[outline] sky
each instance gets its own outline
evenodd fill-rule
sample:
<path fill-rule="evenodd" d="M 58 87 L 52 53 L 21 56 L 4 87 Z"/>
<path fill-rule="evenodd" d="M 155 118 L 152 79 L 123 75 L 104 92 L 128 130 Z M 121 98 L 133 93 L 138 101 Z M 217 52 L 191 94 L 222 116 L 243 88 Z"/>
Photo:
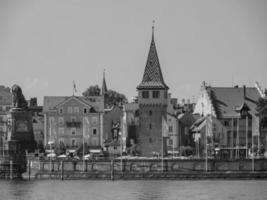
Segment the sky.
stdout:
<path fill-rule="evenodd" d="M 75 80 L 77 91 L 76 95 L 80 95 L 91 85 L 102 85 L 103 70 L 105 69 L 107 87 L 126 95 L 129 100 L 137 94 L 136 87 L 141 82 L 151 41 L 152 21 L 155 20 L 155 40 L 163 76 L 166 83 L 170 88 L 169 92 L 180 101 L 184 98 L 195 101 L 199 94 L 201 83 L 205 81 L 212 86 L 221 87 L 230 87 L 234 85 L 244 86 L 242 85 L 253 86 L 257 80 L 263 88 L 267 88 L 267 1 L 253 0 L 201 0 L 169 0 L 165 1 L 149 0 L 116 0 L 108 1 L 98 0 L 94 1 L 84 0 L 16 0 L 0 0 L 0 84 L 11 87 L 14 83 L 20 85 L 26 98 L 38 97 L 38 103 L 43 105 L 43 96 L 65 96 L 72 95 L 73 80 Z"/>

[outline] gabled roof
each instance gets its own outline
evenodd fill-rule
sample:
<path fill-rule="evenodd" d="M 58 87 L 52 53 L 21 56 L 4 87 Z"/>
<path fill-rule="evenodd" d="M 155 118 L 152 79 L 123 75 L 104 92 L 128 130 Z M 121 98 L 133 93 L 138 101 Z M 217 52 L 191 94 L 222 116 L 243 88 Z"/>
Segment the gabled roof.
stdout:
<path fill-rule="evenodd" d="M 168 86 L 165 84 L 162 73 L 158 57 L 155 43 L 154 38 L 154 28 L 153 26 L 152 33 L 152 38 L 150 46 L 150 48 L 146 64 L 144 72 L 142 81 L 137 87 L 137 89 L 168 89 Z"/>
<path fill-rule="evenodd" d="M 47 112 L 52 111 L 56 109 L 61 105 L 73 98 L 82 103 L 86 105 L 94 108 L 96 112 L 102 112 L 104 111 L 104 107 L 103 96 L 92 97 L 74 96 L 44 96 L 43 108 L 43 112 Z M 89 99 L 93 98 L 96 101 L 92 101 Z"/>
<path fill-rule="evenodd" d="M 77 96 L 73 96 L 75 95 L 68 97 L 68 98 L 61 102 L 57 105 L 55 106 L 58 107 L 59 107 L 63 105 L 69 101 L 74 99 L 75 100 L 79 101 L 81 103 L 85 106 L 93 107 L 92 106 L 92 105 L 88 103 L 90 102 L 88 102 L 82 98 Z"/>
<path fill-rule="evenodd" d="M 207 87 L 207 91 L 210 97 L 218 118 L 224 118 L 237 117 L 239 116 L 238 109 L 239 108 L 243 106 L 244 104 L 249 107 L 250 112 L 255 114 L 256 112 L 256 104 L 259 98 L 260 98 L 260 94 L 256 88 L 254 87 L 239 88 L 235 87 Z"/>

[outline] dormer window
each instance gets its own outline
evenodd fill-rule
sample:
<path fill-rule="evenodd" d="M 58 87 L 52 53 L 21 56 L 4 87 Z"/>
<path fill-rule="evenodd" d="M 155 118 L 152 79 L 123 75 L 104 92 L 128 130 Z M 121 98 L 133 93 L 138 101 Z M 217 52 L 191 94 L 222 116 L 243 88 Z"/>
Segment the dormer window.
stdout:
<path fill-rule="evenodd" d="M 84 108 L 83 112 L 84 110 L 84 114 L 87 114 L 88 111 L 87 108 Z"/>
<path fill-rule="evenodd" d="M 63 114 L 63 108 L 59 108 L 59 114 Z"/>
<path fill-rule="evenodd" d="M 142 98 L 149 98 L 149 91 L 142 91 Z"/>
<path fill-rule="evenodd" d="M 160 94 L 159 91 L 153 91 L 152 96 L 154 98 L 159 98 Z"/>

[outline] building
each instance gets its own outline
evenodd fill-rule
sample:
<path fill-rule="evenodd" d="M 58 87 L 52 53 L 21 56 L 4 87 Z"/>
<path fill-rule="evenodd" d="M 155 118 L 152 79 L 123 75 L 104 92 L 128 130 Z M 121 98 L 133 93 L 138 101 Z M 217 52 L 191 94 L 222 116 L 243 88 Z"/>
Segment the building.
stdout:
<path fill-rule="evenodd" d="M 4 146 L 4 142 L 7 138 L 6 139 L 7 133 L 7 114 L 10 109 L 12 106 L 12 95 L 10 89 L 10 88 L 4 86 L 0 86 L 0 148 L 2 153 L 2 151 Z"/>
<path fill-rule="evenodd" d="M 121 124 L 123 113 L 123 109 L 118 106 L 114 105 L 113 107 L 109 109 L 105 109 L 104 120 L 103 127 L 104 125 L 104 134 L 103 132 L 104 145 L 110 154 L 119 154 L 122 152 L 117 152 L 123 147 L 120 147 L 121 142 Z"/>
<path fill-rule="evenodd" d="M 45 145 L 55 143 L 55 145 L 59 145 L 60 142 L 65 144 L 68 149 L 80 147 L 82 144 L 86 144 L 92 148 L 98 148 L 103 146 L 103 126 L 104 104 L 104 96 L 91 96 L 87 98 L 80 96 L 72 96 L 45 96 L 44 99 L 43 109 L 44 117 L 44 141 Z"/>
<path fill-rule="evenodd" d="M 44 142 L 44 121 L 43 110 L 43 106 L 39 106 L 37 103 L 37 98 L 31 98 L 29 102 L 28 103 L 28 108 L 32 113 L 32 117 L 33 123 L 32 121 L 33 126 L 33 130 L 34 138 L 36 142 L 37 146 L 37 148 L 41 146 L 39 145 L 43 146 Z"/>
<path fill-rule="evenodd" d="M 164 81 L 158 57 L 155 43 L 154 38 L 154 25 L 152 28 L 152 38 L 145 68 L 142 81 L 137 87 L 138 94 L 139 116 L 139 129 L 138 144 L 140 148 L 140 154 L 143 156 L 151 156 L 155 153 L 160 154 L 167 154 L 166 141 L 163 137 L 163 125 L 162 121 L 167 119 L 168 88 Z"/>
<path fill-rule="evenodd" d="M 259 128 L 259 120 L 256 114 L 257 113 L 256 108 L 258 99 L 260 98 L 262 93 L 258 87 L 245 87 L 247 86 L 239 87 L 238 86 L 232 87 L 215 87 L 207 86 L 205 81 L 201 87 L 200 95 L 198 99 L 195 107 L 194 112 L 200 114 L 201 116 L 205 116 L 209 115 L 219 119 L 226 129 L 226 140 L 224 144 L 220 144 L 221 148 L 229 149 L 231 157 L 247 156 L 247 153 L 252 144 L 253 139 L 253 144 L 258 146 L 260 145 Z"/>
<path fill-rule="evenodd" d="M 138 140 L 139 122 L 139 107 L 138 103 L 127 103 L 129 104 L 124 104 L 123 111 L 123 125 L 124 129 L 123 130 L 123 134 L 126 138 L 125 147 L 126 145 L 126 152 L 130 154 L 134 154 L 138 153 L 137 144 Z"/>

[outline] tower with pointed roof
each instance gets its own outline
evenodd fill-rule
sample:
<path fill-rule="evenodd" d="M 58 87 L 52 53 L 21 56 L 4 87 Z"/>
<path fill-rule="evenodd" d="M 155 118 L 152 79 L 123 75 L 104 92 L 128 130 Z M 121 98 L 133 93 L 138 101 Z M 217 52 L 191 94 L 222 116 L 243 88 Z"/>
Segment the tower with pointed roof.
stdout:
<path fill-rule="evenodd" d="M 154 37 L 154 24 L 152 27 L 152 38 L 145 68 L 143 76 L 141 83 L 137 87 L 138 95 L 139 113 L 140 125 L 139 129 L 138 142 L 140 148 L 140 152 L 142 156 L 152 156 L 155 152 L 161 154 L 166 154 L 166 140 L 163 140 L 164 124 L 165 123 L 161 123 L 166 120 L 167 110 L 168 87 L 164 81 L 157 53 Z"/>
<path fill-rule="evenodd" d="M 106 95 L 105 94 L 107 91 L 107 87 L 105 79 L 105 71 L 104 69 L 103 75 L 102 88 L 101 93 L 102 91 L 102 95 Z"/>

